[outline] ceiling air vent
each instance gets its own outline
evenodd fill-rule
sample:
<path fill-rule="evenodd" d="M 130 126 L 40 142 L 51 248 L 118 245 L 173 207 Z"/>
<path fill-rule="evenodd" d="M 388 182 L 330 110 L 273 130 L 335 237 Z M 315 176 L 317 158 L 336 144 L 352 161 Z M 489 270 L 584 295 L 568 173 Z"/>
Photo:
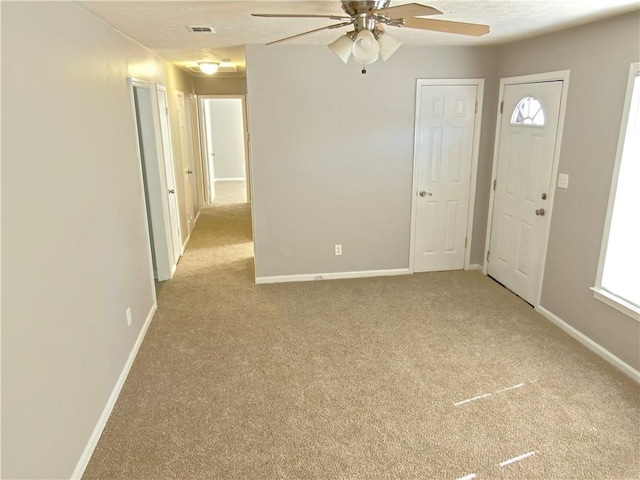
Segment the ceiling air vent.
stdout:
<path fill-rule="evenodd" d="M 215 28 L 214 28 L 210 26 L 186 26 L 187 30 L 193 33 L 206 34 L 212 34 L 216 33 Z"/>

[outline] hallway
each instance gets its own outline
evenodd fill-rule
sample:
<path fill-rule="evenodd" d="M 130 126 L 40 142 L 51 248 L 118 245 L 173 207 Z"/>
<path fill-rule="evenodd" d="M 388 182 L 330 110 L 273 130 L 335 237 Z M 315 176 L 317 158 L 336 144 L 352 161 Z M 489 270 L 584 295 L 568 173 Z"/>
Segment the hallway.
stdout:
<path fill-rule="evenodd" d="M 256 322 L 242 317 L 243 304 L 257 294 L 253 282 L 253 254 L 251 232 L 250 205 L 245 203 L 222 204 L 238 199 L 239 188 L 229 190 L 220 205 L 203 207 L 189 244 L 173 279 L 163 283 L 158 295 L 158 309 L 117 403 L 83 478 L 109 479 L 210 478 L 209 471 L 200 469 L 191 456 L 200 457 L 204 450 L 223 448 L 224 438 L 216 439 L 215 434 L 224 430 L 218 422 L 225 423 L 225 397 L 234 395 L 233 364 L 244 364 L 239 341 L 242 337 L 243 321 Z"/>

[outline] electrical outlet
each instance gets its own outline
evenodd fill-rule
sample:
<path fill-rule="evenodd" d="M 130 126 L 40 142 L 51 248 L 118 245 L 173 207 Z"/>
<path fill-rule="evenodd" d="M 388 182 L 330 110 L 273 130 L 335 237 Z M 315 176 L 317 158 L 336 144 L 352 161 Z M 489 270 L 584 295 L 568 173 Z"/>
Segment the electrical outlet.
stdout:
<path fill-rule="evenodd" d="M 569 179 L 569 175 L 560 173 L 558 176 L 558 188 L 567 189 L 568 189 Z"/>
<path fill-rule="evenodd" d="M 335 255 L 337 256 L 341 256 L 342 254 L 342 245 L 338 244 L 336 244 L 335 247 Z"/>
<path fill-rule="evenodd" d="M 127 325 L 130 326 L 131 326 L 132 322 L 132 318 L 131 307 L 128 307 L 126 311 L 126 315 Z"/>

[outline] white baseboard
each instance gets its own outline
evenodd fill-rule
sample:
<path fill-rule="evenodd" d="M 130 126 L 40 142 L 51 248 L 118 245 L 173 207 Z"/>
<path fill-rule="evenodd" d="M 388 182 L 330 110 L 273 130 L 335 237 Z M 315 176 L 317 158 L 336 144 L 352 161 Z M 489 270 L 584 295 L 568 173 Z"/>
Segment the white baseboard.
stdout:
<path fill-rule="evenodd" d="M 150 324 L 157 309 L 157 304 L 154 303 L 148 315 L 117 381 L 98 421 L 78 462 L 70 479 L 81 479 L 109 418 L 139 350 Z"/>
<path fill-rule="evenodd" d="M 196 224 L 200 216 L 201 210 L 200 206 L 194 220 L 194 225 Z"/>
<path fill-rule="evenodd" d="M 640 384 L 640 372 L 594 341 L 576 329 L 542 306 L 538 306 L 534 309 L 547 319 L 553 323 L 593 352 L 619 369 Z"/>
<path fill-rule="evenodd" d="M 482 271 L 483 269 L 482 265 L 476 264 L 470 264 L 468 270 L 473 270 Z"/>
<path fill-rule="evenodd" d="M 293 275 L 288 275 L 261 277 L 256 277 L 255 282 L 257 284 L 284 283 L 289 282 L 298 282 L 320 280 L 359 278 L 372 277 L 404 275 L 409 274 L 411 270 L 407 269 L 372 270 L 368 271 L 343 272 L 329 273 L 303 274 Z"/>
<path fill-rule="evenodd" d="M 184 255 L 186 248 L 190 240 L 191 232 L 189 234 L 183 243 L 181 247 L 181 255 Z"/>
<path fill-rule="evenodd" d="M 240 181 L 246 181 L 246 178 L 242 177 L 233 177 L 229 178 L 218 178 L 214 179 L 214 183 L 217 182 L 221 182 Z"/>

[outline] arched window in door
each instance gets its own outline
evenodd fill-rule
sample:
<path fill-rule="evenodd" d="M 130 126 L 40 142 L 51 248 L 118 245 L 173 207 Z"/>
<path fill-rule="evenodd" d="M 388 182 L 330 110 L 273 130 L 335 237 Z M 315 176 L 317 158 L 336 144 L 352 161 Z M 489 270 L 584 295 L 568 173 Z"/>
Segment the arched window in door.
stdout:
<path fill-rule="evenodd" d="M 511 124 L 516 125 L 525 125 L 544 126 L 545 122 L 545 115 L 540 101 L 532 97 L 523 97 L 517 105 L 512 114 L 511 120 Z"/>

